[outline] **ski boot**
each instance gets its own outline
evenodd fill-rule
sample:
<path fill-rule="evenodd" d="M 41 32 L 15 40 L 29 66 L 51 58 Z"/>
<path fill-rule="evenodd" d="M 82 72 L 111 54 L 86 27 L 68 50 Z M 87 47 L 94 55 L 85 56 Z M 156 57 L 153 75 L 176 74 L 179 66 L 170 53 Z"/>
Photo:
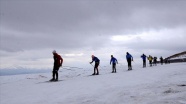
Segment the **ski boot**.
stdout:
<path fill-rule="evenodd" d="M 53 78 L 48 81 L 55 81 L 55 79 Z"/>
<path fill-rule="evenodd" d="M 95 75 L 95 73 L 91 74 L 94 75 Z"/>

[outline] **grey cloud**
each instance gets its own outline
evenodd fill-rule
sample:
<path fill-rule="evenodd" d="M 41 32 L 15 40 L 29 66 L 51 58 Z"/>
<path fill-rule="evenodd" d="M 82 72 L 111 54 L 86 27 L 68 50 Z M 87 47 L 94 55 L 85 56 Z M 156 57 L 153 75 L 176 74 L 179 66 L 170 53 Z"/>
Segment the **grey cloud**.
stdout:
<path fill-rule="evenodd" d="M 122 33 L 129 30 L 131 31 L 138 30 L 146 28 L 157 28 L 175 26 L 185 24 L 185 20 L 186 14 L 182 12 L 184 12 L 185 6 L 184 1 L 156 1 L 158 2 L 150 1 L 119 1 L 99 1 L 94 1 L 52 1 L 54 2 L 48 1 L 6 1 L 2 1 L 7 5 L 2 5 L 1 11 L 3 15 L 1 16 L 2 20 L 4 26 L 13 27 L 25 31 L 33 32 L 34 31 L 49 32 L 53 31 L 66 32 L 72 31 L 80 33 L 83 33 L 83 31 L 90 33 L 93 31 L 113 35 L 112 32 L 118 33 Z"/>
<path fill-rule="evenodd" d="M 86 49 L 98 50 L 104 47 L 109 47 L 111 41 L 109 37 L 116 35 L 125 35 L 139 33 L 153 29 L 157 31 L 165 28 L 172 29 L 186 26 L 186 12 L 185 14 L 186 6 L 186 0 L 85 0 L 61 0 L 63 1 L 57 0 L 13 0 L 1 0 L 0 7 L 0 42 L 1 40 L 0 50 L 12 52 L 18 51 L 43 49 L 47 48 L 54 49 L 61 49 L 67 51 Z M 139 39 L 139 43 L 123 44 L 134 49 L 138 49 L 142 47 L 146 49 L 153 47 L 153 48 L 162 50 L 163 49 L 182 50 L 185 46 L 183 40 L 181 45 L 179 44 L 172 47 L 168 44 L 162 41 L 158 42 L 158 46 L 152 43 L 147 43 Z M 123 47 L 123 45 L 118 45 L 115 47 Z"/>

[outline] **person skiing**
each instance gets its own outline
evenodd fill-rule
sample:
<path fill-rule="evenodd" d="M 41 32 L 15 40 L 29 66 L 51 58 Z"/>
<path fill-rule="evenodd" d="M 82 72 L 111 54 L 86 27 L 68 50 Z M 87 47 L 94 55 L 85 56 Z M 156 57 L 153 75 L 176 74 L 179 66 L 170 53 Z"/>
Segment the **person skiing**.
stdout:
<path fill-rule="evenodd" d="M 160 60 L 161 65 L 163 65 L 163 57 L 161 55 Z"/>
<path fill-rule="evenodd" d="M 151 68 L 152 65 L 152 61 L 153 59 L 151 55 L 150 54 L 148 58 L 150 66 Z"/>
<path fill-rule="evenodd" d="M 141 57 L 143 60 L 143 68 L 147 67 L 146 66 L 146 57 L 148 57 L 144 54 L 142 54 Z"/>
<path fill-rule="evenodd" d="M 93 55 L 92 56 L 92 62 L 89 63 L 92 64 L 93 62 L 94 61 L 95 61 L 94 72 L 92 75 L 99 75 L 99 71 L 98 68 L 100 61 L 98 58 Z M 97 73 L 96 74 L 96 72 L 97 72 Z"/>
<path fill-rule="evenodd" d="M 128 71 L 131 70 L 132 70 L 131 60 L 132 62 L 133 60 L 133 59 L 132 55 L 127 52 L 126 55 L 126 59 L 128 63 Z"/>
<path fill-rule="evenodd" d="M 153 63 L 156 67 L 157 63 L 157 57 L 154 57 L 153 59 Z"/>
<path fill-rule="evenodd" d="M 54 64 L 53 69 L 53 73 L 52 77 L 54 77 L 49 81 L 58 81 L 58 71 L 61 66 L 62 66 L 63 60 L 61 56 L 54 50 L 52 53 L 53 53 Z"/>
<path fill-rule="evenodd" d="M 116 62 L 118 65 L 118 62 L 116 58 L 114 57 L 112 56 L 114 55 L 111 55 L 110 66 L 112 62 L 112 73 L 116 73 Z"/>

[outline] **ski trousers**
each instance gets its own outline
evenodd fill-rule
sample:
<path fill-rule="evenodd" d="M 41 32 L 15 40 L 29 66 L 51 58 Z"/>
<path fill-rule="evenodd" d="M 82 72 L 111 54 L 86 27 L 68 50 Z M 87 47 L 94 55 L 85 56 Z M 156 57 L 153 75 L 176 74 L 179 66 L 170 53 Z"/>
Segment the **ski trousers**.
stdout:
<path fill-rule="evenodd" d="M 52 74 L 53 78 L 54 80 L 55 78 L 58 79 L 58 74 L 59 66 L 55 65 L 54 64 L 53 71 L 53 76 Z"/>

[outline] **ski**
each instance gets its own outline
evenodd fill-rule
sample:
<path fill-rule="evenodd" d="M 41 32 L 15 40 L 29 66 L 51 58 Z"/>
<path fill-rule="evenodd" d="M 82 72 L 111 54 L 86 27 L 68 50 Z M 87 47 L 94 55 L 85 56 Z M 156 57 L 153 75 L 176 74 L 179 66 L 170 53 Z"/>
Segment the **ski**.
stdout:
<path fill-rule="evenodd" d="M 39 82 L 36 84 L 45 83 L 51 83 L 63 81 L 64 80 L 53 81 L 47 80 L 49 81 Z"/>
<path fill-rule="evenodd" d="M 54 81 L 56 80 L 52 81 L 50 80 L 45 82 L 57 82 L 62 81 L 64 80 L 60 80 Z"/>
<path fill-rule="evenodd" d="M 97 75 L 87 75 L 90 76 L 99 76 Z M 99 75 L 100 75 L 100 74 L 99 73 Z"/>

